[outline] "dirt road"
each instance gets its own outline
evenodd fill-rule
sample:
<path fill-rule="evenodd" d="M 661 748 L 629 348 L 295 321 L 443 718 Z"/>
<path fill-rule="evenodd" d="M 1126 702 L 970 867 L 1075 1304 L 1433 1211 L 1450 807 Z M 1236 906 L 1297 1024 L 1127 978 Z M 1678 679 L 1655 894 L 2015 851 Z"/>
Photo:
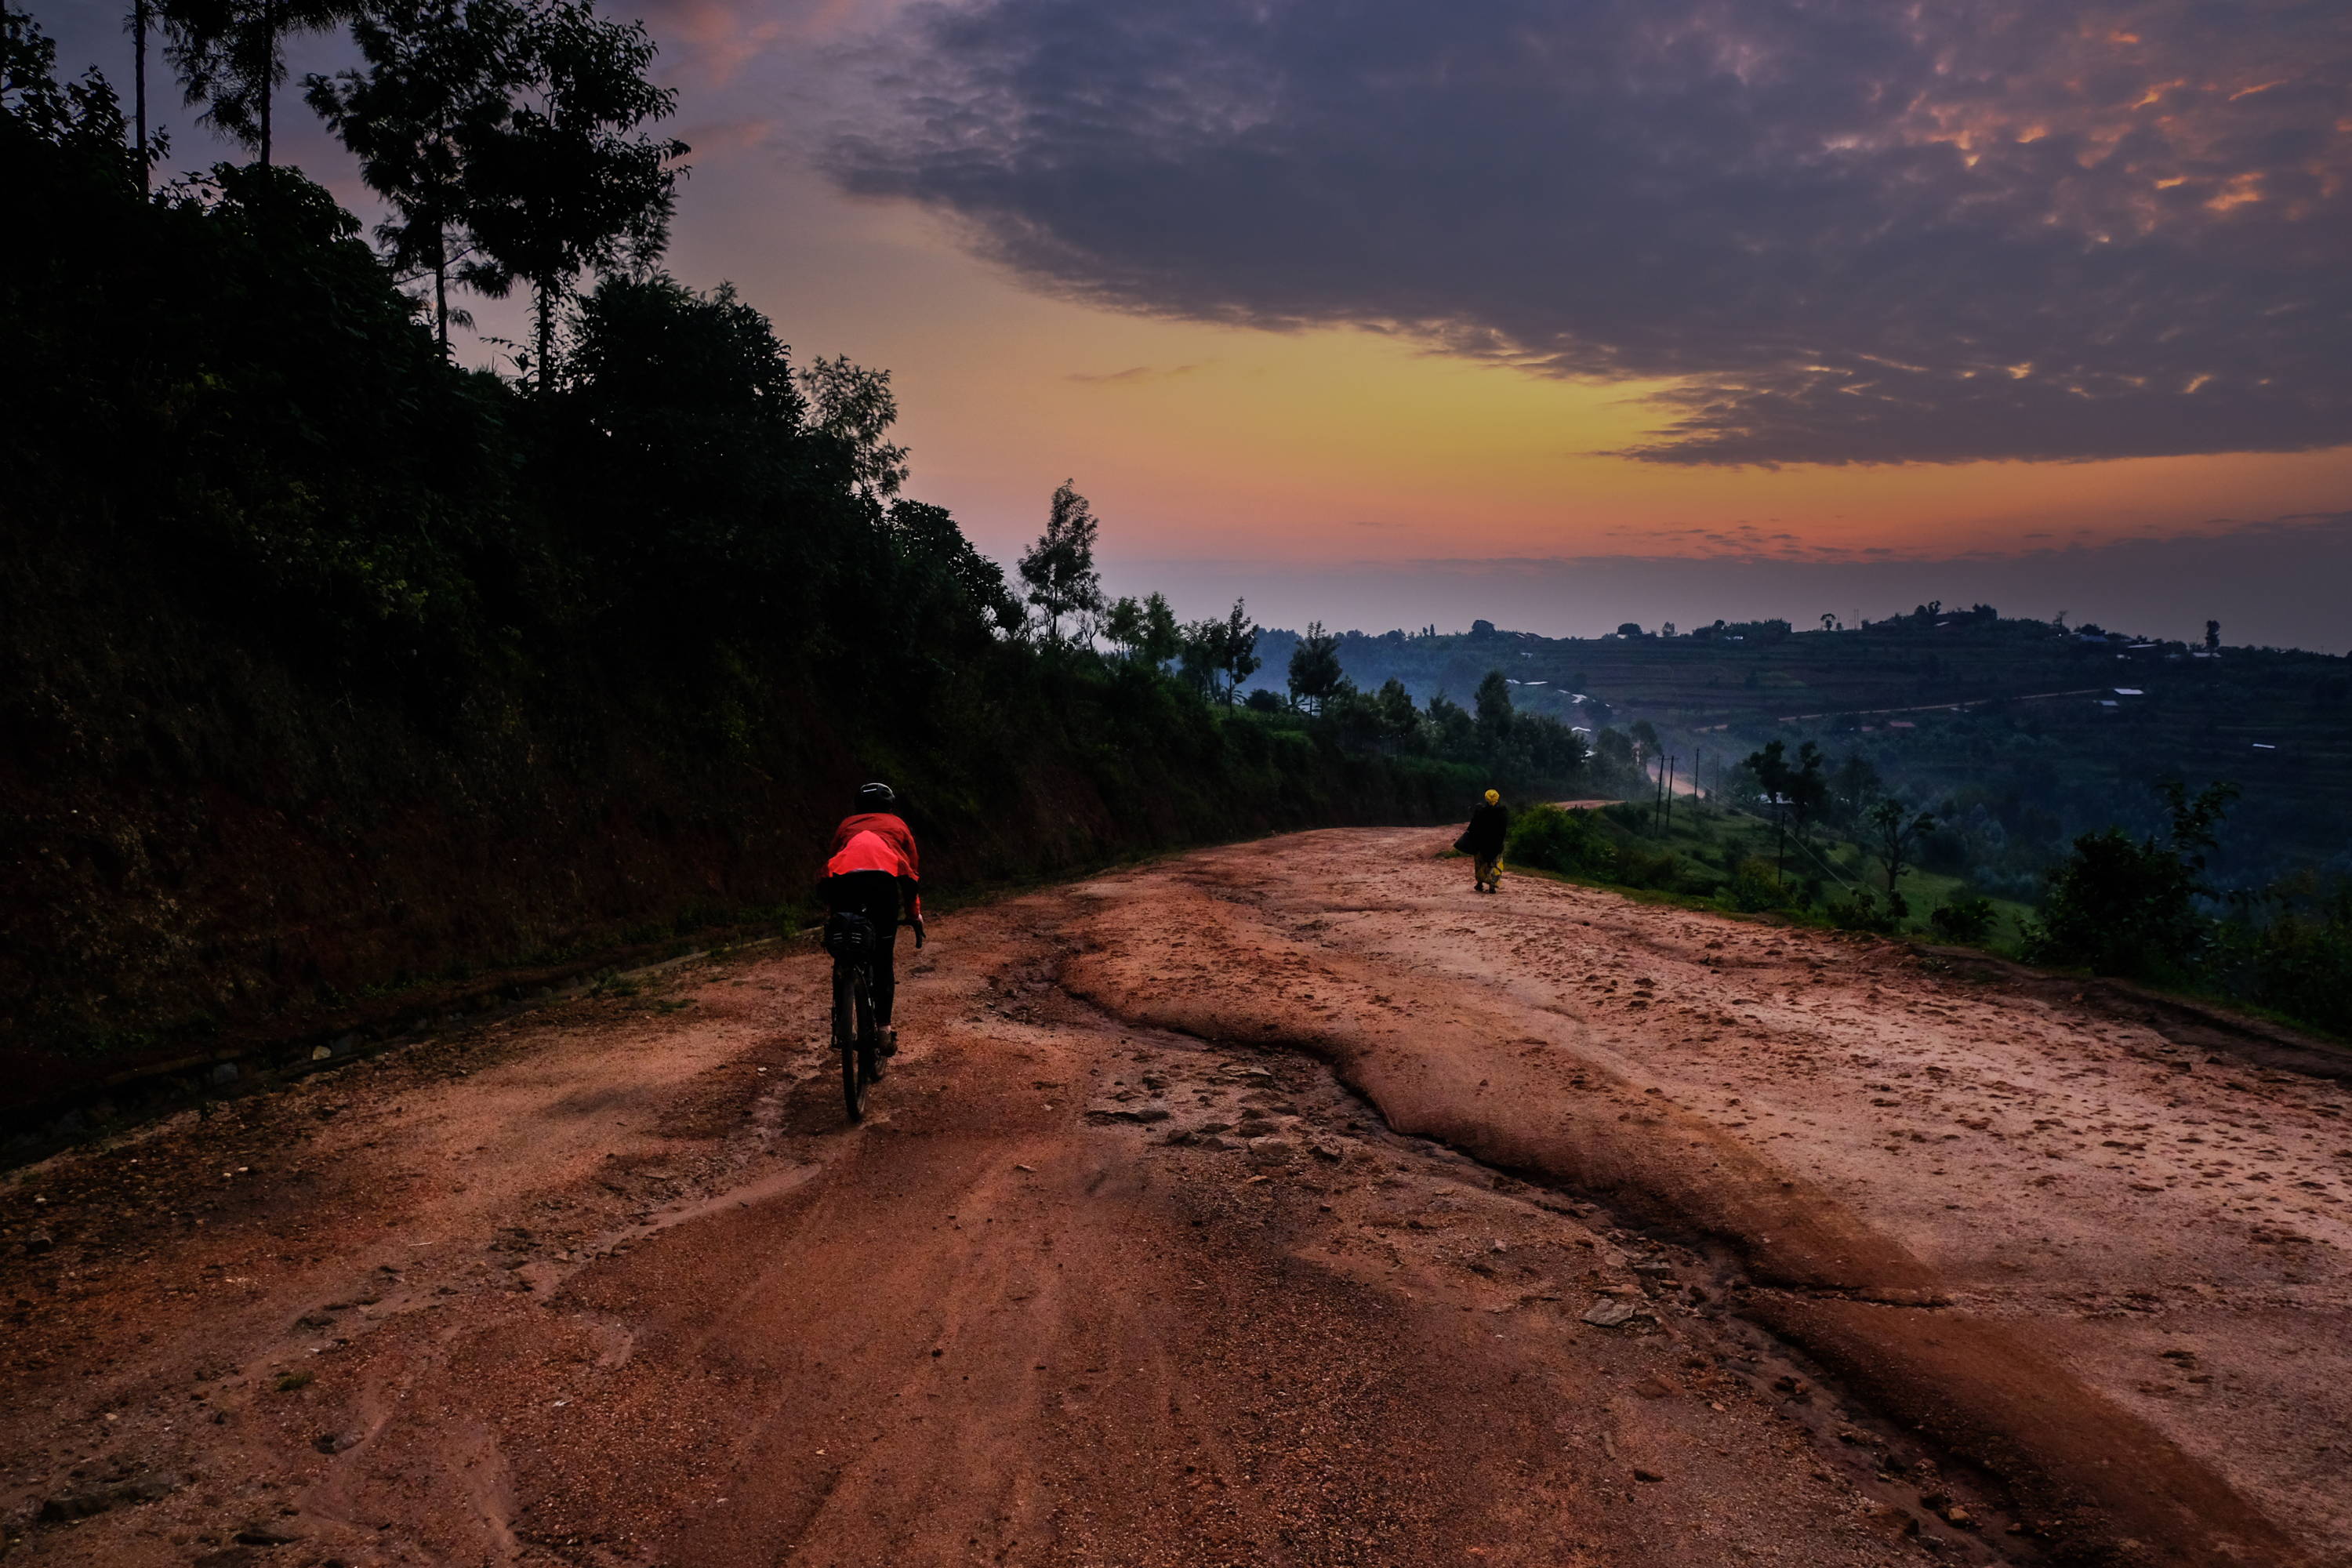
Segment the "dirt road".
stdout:
<path fill-rule="evenodd" d="M 18 1173 L 5 1194 L 5 1528 L 24 1561 L 99 1564 L 1853 1564 L 1960 1563 L 2301 1565 L 2352 1563 L 2347 1082 L 2249 1062 L 2066 995 L 1938 973 L 1903 951 L 1702 915 L 1519 877 L 1478 899 L 1440 831 L 1326 832 L 1214 851 L 940 920 L 928 952 L 901 954 L 904 1050 L 863 1128 L 845 1128 L 821 1035 L 822 957 L 807 950 L 710 963 L 640 994 L 572 1003 L 193 1116 Z"/>

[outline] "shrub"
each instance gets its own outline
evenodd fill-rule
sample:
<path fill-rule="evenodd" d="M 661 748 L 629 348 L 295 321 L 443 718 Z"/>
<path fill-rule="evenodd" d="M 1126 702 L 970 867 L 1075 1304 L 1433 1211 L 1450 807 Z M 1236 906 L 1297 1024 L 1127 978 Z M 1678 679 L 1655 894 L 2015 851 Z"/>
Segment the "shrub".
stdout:
<path fill-rule="evenodd" d="M 1725 895 L 1736 909 L 1748 912 L 1758 912 L 1780 907 L 1785 902 L 1785 890 L 1771 863 L 1759 856 L 1740 858 L 1734 867 Z"/>
<path fill-rule="evenodd" d="M 2211 828 L 2235 793 L 2234 786 L 2215 785 L 2191 799 L 2177 782 L 2158 785 L 2169 806 L 2172 823 L 2168 843 L 2130 837 L 2115 827 L 2076 837 L 2069 861 L 2052 876 L 2039 918 L 2026 931 L 2025 953 L 2028 959 L 2150 980 L 2177 979 L 2192 972 L 2211 938 L 2214 922 L 2199 909 L 2204 851 L 2213 844 Z"/>
<path fill-rule="evenodd" d="M 1990 934 L 1996 921 L 1996 914 L 1990 900 L 1979 896 L 1957 894 L 1930 915 L 1930 924 L 1936 934 L 1951 942 L 1971 945 L 1980 943 Z"/>
<path fill-rule="evenodd" d="M 1904 912 L 1898 895 L 1894 906 L 1882 910 L 1875 895 L 1869 889 L 1856 888 L 1850 901 L 1832 901 L 1824 906 L 1824 913 L 1835 929 L 1889 934 L 1896 929 Z"/>
<path fill-rule="evenodd" d="M 1676 891 L 1683 883 L 1683 863 L 1673 851 L 1664 849 L 1651 851 L 1637 844 L 1624 844 L 1617 847 L 1615 873 L 1612 879 L 1625 886 L 1665 891 Z"/>
<path fill-rule="evenodd" d="M 1507 859 L 1511 863 L 1565 874 L 1608 877 L 1616 865 L 1617 854 L 1591 811 L 1565 809 L 1540 804 L 1519 814 L 1513 824 L 1507 845 Z"/>

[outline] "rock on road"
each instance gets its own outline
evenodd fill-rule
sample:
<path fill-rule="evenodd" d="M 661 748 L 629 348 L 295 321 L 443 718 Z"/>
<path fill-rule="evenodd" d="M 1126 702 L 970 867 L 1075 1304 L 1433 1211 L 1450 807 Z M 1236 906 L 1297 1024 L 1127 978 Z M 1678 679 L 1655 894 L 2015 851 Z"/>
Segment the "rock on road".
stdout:
<path fill-rule="evenodd" d="M 5 1531 L 25 1561 L 97 1564 L 1048 1565 L 2096 1563 L 2319 1567 L 2352 1563 L 2352 1336 L 2346 1333 L 2352 1091 L 2322 1052 L 2294 1065 L 2014 976 L 1974 979 L 1900 947 L 1711 916 L 1525 877 L 1482 899 L 1431 830 L 1346 830 L 1211 850 L 940 919 L 929 951 L 900 950 L 902 1052 L 861 1127 L 845 1126 L 823 1025 L 824 960 L 804 945 L 709 962 L 648 988 L 510 1018 L 54 1158 L 10 1178 L 1 1284 Z"/>

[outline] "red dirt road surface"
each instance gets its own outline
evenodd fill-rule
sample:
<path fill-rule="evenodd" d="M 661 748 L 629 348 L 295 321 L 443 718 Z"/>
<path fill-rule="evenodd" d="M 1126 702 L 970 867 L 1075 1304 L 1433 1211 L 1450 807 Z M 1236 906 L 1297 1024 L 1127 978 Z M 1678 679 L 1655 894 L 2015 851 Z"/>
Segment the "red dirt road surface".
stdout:
<path fill-rule="evenodd" d="M 823 1026 L 824 959 L 805 946 L 709 962 L 637 993 L 570 1003 L 150 1127 L 16 1173 L 5 1191 L 0 1460 L 11 1561 L 110 1565 L 570 1564 L 591 1568 L 970 1564 L 1822 1565 L 1947 1563 L 2312 1568 L 2352 1563 L 2352 1357 L 2347 1333 L 2350 1089 L 2323 1052 L 2284 1058 L 2053 984 L 1522 877 L 1478 898 L 1444 832 L 1359 829 L 1218 849 L 940 919 L 929 952 L 900 948 L 902 1051 L 861 1127 L 845 1126 Z"/>

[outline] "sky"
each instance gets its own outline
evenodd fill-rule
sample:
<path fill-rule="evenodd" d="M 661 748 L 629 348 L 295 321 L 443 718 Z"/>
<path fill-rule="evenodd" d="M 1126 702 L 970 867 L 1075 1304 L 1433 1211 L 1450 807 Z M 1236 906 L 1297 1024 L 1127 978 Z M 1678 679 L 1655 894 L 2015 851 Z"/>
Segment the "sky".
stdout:
<path fill-rule="evenodd" d="M 1265 624 L 1463 627 L 1474 616 L 1558 636 L 1669 621 L 1884 615 L 1933 597 L 2185 637 L 2219 617 L 2227 641 L 2352 649 L 2352 8 L 2332 0 L 642 0 L 606 7 L 647 22 L 691 146 L 668 265 L 697 287 L 731 280 L 803 357 L 838 353 L 891 370 L 914 466 L 908 493 L 950 507 L 979 546 L 1008 560 L 1040 529 L 1053 487 L 1070 478 L 1105 520 L 1100 561 L 1115 592 L 1163 587 L 1192 616 L 1244 594 Z M 129 76 L 116 5 L 43 0 L 63 65 Z M 369 195 L 289 89 L 279 115 L 286 154 L 364 212 Z M 215 156 L 189 110 L 165 103 L 178 168 Z M 347 45 L 318 37 L 295 50 L 296 72 L 343 64 Z M 510 307 L 478 307 L 485 334 L 522 335 Z"/>

